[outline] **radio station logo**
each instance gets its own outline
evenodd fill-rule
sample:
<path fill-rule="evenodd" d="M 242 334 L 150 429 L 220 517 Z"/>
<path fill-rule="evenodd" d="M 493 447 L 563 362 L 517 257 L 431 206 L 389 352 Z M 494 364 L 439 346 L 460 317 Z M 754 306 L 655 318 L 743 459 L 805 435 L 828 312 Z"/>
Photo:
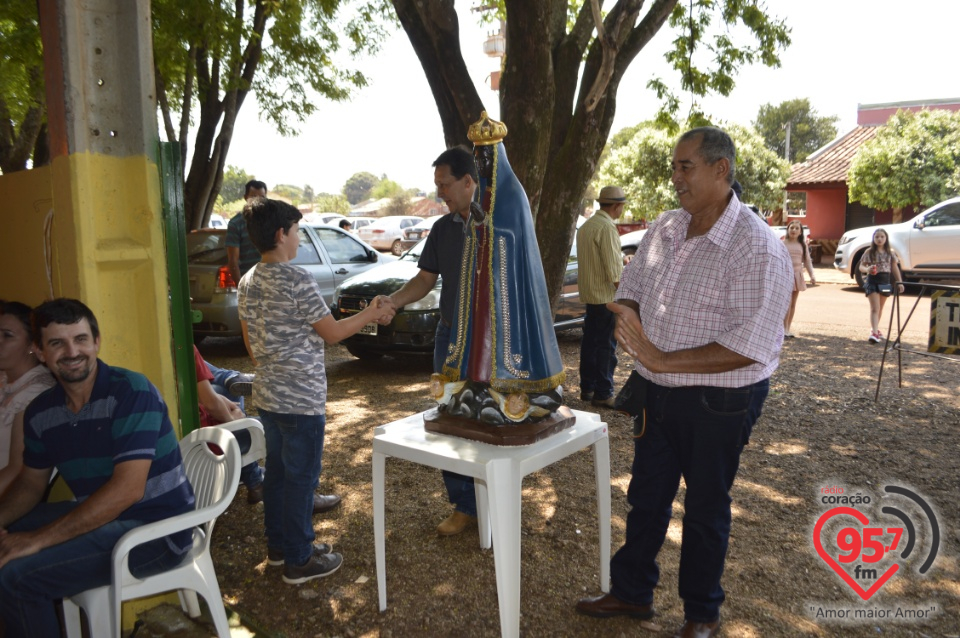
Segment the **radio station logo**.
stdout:
<path fill-rule="evenodd" d="M 827 566 L 853 591 L 866 602 L 911 561 L 922 560 L 917 572 L 925 575 L 933 565 L 939 550 L 941 533 L 936 515 L 928 502 L 913 490 L 895 485 L 886 485 L 884 501 L 891 503 L 880 508 L 880 516 L 876 515 L 876 505 L 870 495 L 861 492 L 849 493 L 844 487 L 832 486 L 820 488 L 820 504 L 836 505 L 823 513 L 816 522 L 813 532 L 813 543 L 817 553 Z M 926 548 L 918 545 L 918 529 L 924 532 Z M 903 499 L 911 506 L 904 510 L 897 501 Z"/>

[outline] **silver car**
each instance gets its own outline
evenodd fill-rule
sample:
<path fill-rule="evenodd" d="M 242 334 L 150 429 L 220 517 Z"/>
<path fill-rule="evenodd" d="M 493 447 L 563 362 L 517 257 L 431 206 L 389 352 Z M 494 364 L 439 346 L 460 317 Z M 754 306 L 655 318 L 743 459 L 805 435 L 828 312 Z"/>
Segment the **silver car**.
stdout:
<path fill-rule="evenodd" d="M 421 222 L 424 218 L 413 216 L 402 216 L 398 215 L 379 218 L 372 223 L 358 230 L 358 236 L 375 248 L 382 251 L 388 250 L 398 257 L 403 251 L 402 247 L 403 231 Z"/>
<path fill-rule="evenodd" d="M 193 309 L 201 313 L 202 319 L 194 325 L 194 337 L 197 342 L 208 336 L 241 336 L 236 285 L 226 265 L 226 230 L 207 228 L 190 232 L 187 237 L 189 283 Z M 319 284 L 325 302 L 332 306 L 334 290 L 346 279 L 382 264 L 396 260 L 394 256 L 380 254 L 370 246 L 350 233 L 331 226 L 309 224 L 299 228 L 299 246 L 296 258 L 291 263 L 303 268 L 312 274 Z"/>

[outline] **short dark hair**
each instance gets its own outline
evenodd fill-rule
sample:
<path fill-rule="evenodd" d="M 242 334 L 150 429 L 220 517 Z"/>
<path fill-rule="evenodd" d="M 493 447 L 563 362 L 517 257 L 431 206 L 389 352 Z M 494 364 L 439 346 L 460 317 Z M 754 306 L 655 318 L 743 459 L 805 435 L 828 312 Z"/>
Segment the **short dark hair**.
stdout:
<path fill-rule="evenodd" d="M 30 325 L 32 309 L 26 304 L 16 301 L 10 301 L 0 300 L 0 316 L 9 315 L 17 318 L 22 324 L 28 335 L 31 334 L 31 325 Z"/>
<path fill-rule="evenodd" d="M 93 312 L 79 300 L 68 298 L 59 298 L 42 303 L 33 310 L 32 317 L 32 335 L 34 343 L 42 344 L 42 329 L 53 323 L 68 325 L 79 323 L 82 319 L 86 319 L 90 325 L 91 333 L 94 339 L 99 338 L 100 334 L 97 320 Z"/>
<path fill-rule="evenodd" d="M 267 188 L 266 184 L 262 181 L 256 180 L 251 180 L 246 183 L 244 191 L 244 197 L 246 197 L 250 194 L 251 190 L 263 190 L 265 195 L 267 192 Z"/>
<path fill-rule="evenodd" d="M 476 164 L 474 160 L 472 152 L 463 146 L 457 146 L 448 149 L 439 155 L 432 165 L 435 168 L 442 166 L 447 166 L 452 176 L 458 180 L 463 178 L 463 176 L 469 174 L 475 183 L 479 182 Z"/>
<path fill-rule="evenodd" d="M 731 137 L 724 131 L 718 128 L 706 126 L 692 129 L 684 133 L 677 143 L 691 140 L 699 136 L 700 140 L 699 155 L 709 165 L 714 164 L 721 159 L 728 159 L 730 169 L 727 178 L 728 183 L 732 185 L 735 179 L 736 159 L 736 149 Z"/>
<path fill-rule="evenodd" d="M 339 223 L 339 227 L 342 229 L 346 228 L 347 226 L 351 226 L 352 228 L 352 223 L 347 219 L 341 219 Z"/>
<path fill-rule="evenodd" d="M 302 215 L 298 209 L 285 202 L 262 197 L 258 197 L 249 201 L 242 211 L 250 240 L 261 254 L 276 248 L 276 231 L 282 229 L 286 234 L 293 225 L 302 219 Z"/>

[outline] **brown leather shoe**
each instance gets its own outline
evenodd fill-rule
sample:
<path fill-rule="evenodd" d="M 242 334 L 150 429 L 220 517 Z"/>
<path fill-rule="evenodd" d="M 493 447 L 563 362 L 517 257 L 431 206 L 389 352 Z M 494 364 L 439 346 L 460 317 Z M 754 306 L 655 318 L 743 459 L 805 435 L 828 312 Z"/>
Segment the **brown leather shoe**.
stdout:
<path fill-rule="evenodd" d="M 612 396 L 602 399 L 595 398 L 591 400 L 591 405 L 595 407 L 607 408 L 612 409 L 615 407 L 615 398 Z"/>
<path fill-rule="evenodd" d="M 451 515 L 441 522 L 437 529 L 438 536 L 450 536 L 459 534 L 465 530 L 467 526 L 476 521 L 476 517 L 468 515 L 459 511 L 455 510 Z"/>
<path fill-rule="evenodd" d="M 721 622 L 719 616 L 715 621 L 708 623 L 704 623 L 687 620 L 683 624 L 674 635 L 674 638 L 712 638 L 718 635 Z"/>
<path fill-rule="evenodd" d="M 263 497 L 264 491 L 263 484 L 262 482 L 255 487 L 251 488 L 247 488 L 247 500 L 248 504 L 254 505 L 263 501 Z"/>
<path fill-rule="evenodd" d="M 341 501 L 341 497 L 337 495 L 319 495 L 315 494 L 314 497 L 313 514 L 321 514 L 332 510 L 338 506 Z"/>
<path fill-rule="evenodd" d="M 576 605 L 576 610 L 580 613 L 591 616 L 604 618 L 624 615 L 643 620 L 648 620 L 654 617 L 655 613 L 653 604 L 637 605 L 624 602 L 608 593 L 597 597 L 580 599 Z"/>

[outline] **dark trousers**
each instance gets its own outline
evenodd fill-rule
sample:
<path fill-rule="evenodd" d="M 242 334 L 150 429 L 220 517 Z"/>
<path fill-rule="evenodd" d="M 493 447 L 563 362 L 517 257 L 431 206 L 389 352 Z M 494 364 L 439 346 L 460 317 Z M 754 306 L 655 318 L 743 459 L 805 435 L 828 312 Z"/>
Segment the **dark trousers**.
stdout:
<path fill-rule="evenodd" d="M 731 519 L 731 499 L 729 493 L 738 469 L 741 453 L 759 416 L 769 388 L 769 380 L 764 380 L 753 385 L 732 389 L 701 386 L 669 388 L 650 383 L 648 387 L 646 430 L 635 441 L 635 454 L 628 494 L 631 509 L 627 517 L 626 542 L 611 560 L 612 593 L 621 600 L 635 604 L 650 604 L 660 575 L 656 557 L 664 542 L 681 476 L 686 484 L 679 575 L 679 594 L 684 602 L 685 618 L 697 622 L 710 622 L 717 618 L 725 594 L 720 584 L 728 545 Z"/>
<path fill-rule="evenodd" d="M 586 312 L 582 332 L 580 355 L 580 393 L 593 392 L 596 399 L 606 399 L 614 394 L 613 374 L 617 363 L 616 348 L 617 344 L 614 335 L 615 315 L 602 304 L 586 304 Z"/>
<path fill-rule="evenodd" d="M 448 499 L 456 510 L 474 517 L 477 513 L 474 478 L 443 470 L 442 474 L 444 483 L 448 493 Z M 451 327 L 440 320 L 435 335 L 434 372 L 438 373 L 442 371 L 443 364 L 447 356 Z"/>
<path fill-rule="evenodd" d="M 30 555 L 11 560 L 0 569 L 0 614 L 5 624 L 6 638 L 35 638 L 60 636 L 60 629 L 53 600 L 71 596 L 90 589 L 110 584 L 112 577 L 112 552 L 118 540 L 128 531 L 142 525 L 142 521 L 114 520 L 88 532 Z M 144 577 L 171 569 L 182 561 L 184 555 L 175 553 L 166 537 L 145 543 L 132 550 L 129 556 L 130 571 L 136 576 Z M 68 514 L 80 505 L 75 500 L 53 503 L 40 503 L 30 512 L 8 527 L 11 533 L 32 531 L 50 524 Z"/>

